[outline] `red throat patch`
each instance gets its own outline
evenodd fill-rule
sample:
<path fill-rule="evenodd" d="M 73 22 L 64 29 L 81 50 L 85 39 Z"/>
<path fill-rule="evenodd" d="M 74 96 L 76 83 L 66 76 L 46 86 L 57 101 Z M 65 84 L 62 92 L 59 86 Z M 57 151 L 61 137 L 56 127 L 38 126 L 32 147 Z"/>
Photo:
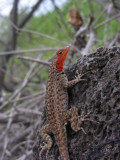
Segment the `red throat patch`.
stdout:
<path fill-rule="evenodd" d="M 57 58 L 56 65 L 57 71 L 58 71 L 62 72 L 63 70 L 63 65 L 68 53 L 70 49 L 70 47 L 67 47 L 67 48 L 59 50 L 56 54 L 57 54 Z"/>

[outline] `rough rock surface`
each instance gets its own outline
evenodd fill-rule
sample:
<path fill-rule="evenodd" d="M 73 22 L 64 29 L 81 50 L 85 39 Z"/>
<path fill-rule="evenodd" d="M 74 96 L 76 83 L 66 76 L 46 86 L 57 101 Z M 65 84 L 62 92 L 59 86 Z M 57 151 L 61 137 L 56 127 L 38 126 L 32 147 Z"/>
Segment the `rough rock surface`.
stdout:
<path fill-rule="evenodd" d="M 89 121 L 85 121 L 82 125 L 86 133 L 86 134 L 81 131 L 75 132 L 71 129 L 70 124 L 67 125 L 68 146 L 69 150 L 70 160 L 120 160 L 120 48 L 116 47 L 108 49 L 103 47 L 98 49 L 95 53 L 88 55 L 90 56 L 85 56 L 76 63 L 67 69 L 66 73 L 69 80 L 74 79 L 77 69 L 80 73 L 80 69 L 84 73 L 90 71 L 83 77 L 87 81 L 80 82 L 74 86 L 68 89 L 69 97 L 69 107 L 76 106 L 79 110 L 79 115 L 85 115 L 90 112 L 88 118 L 96 122 Z M 48 156 L 48 160 L 61 160 L 59 153 L 58 148 L 54 139 L 53 135 L 51 135 L 53 138 L 53 145 L 50 151 Z M 38 136 L 35 145 L 33 149 L 33 160 L 39 160 L 40 145 L 42 141 Z M 42 159 L 45 160 L 45 153 L 43 153 Z"/>

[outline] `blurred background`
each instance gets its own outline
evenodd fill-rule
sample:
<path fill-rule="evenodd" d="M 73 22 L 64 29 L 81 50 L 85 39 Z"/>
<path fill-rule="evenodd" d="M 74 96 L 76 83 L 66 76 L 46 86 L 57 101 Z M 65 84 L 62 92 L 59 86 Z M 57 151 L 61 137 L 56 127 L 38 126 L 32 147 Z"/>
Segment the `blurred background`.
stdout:
<path fill-rule="evenodd" d="M 95 52 L 97 48 L 104 46 L 107 47 L 120 46 L 120 1 L 118 0 L 65 0 L 0 0 L 0 160 L 21 160 L 32 159 L 32 149 L 40 123 L 42 123 L 43 111 L 45 107 L 45 92 L 48 75 L 48 69 L 52 55 L 61 48 L 69 45 L 71 48 L 66 64 L 67 66 L 74 63 L 85 55 Z"/>

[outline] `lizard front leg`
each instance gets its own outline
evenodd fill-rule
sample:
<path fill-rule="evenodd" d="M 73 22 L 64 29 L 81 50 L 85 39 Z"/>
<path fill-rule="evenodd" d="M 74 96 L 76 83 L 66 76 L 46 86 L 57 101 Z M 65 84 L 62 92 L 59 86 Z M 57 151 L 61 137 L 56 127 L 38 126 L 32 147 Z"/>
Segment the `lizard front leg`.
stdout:
<path fill-rule="evenodd" d="M 48 153 L 52 145 L 52 140 L 50 136 L 47 134 L 52 132 L 50 131 L 52 130 L 50 125 L 49 124 L 45 126 L 40 130 L 40 135 L 45 142 L 46 142 L 44 146 L 42 146 L 42 148 L 39 155 L 40 155 L 40 159 L 42 159 L 41 156 L 43 152 L 43 151 L 47 150 L 46 157 L 47 160 Z"/>
<path fill-rule="evenodd" d="M 65 88 L 68 88 L 72 86 L 81 81 L 86 81 L 86 79 L 82 79 L 83 76 L 89 72 L 89 71 L 83 74 L 80 73 L 80 75 L 78 72 L 77 70 L 77 75 L 74 77 L 76 78 L 70 81 L 68 81 L 67 77 L 64 73 L 62 79 L 62 83 Z"/>

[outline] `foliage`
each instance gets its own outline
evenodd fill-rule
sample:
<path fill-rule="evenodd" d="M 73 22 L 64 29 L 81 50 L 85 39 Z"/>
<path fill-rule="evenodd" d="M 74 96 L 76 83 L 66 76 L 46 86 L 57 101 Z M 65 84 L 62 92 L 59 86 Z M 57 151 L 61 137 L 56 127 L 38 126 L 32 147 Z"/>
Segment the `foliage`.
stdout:
<path fill-rule="evenodd" d="M 71 38 L 74 33 L 72 26 L 68 23 L 68 12 L 72 7 L 72 5 L 76 5 L 81 15 L 84 15 L 84 19 L 85 23 L 87 23 L 89 19 L 89 15 L 92 11 L 95 19 L 97 18 L 103 9 L 96 1 L 92 1 L 90 5 L 90 3 L 89 0 L 84 0 L 79 2 L 78 0 L 73 1 L 71 0 L 70 0 L 66 2 L 60 11 L 60 13 L 63 19 L 65 24 L 66 24 L 67 28 L 65 28 L 64 23 L 63 25 L 61 21 L 59 15 L 56 10 L 53 11 L 46 14 L 47 15 L 34 16 L 26 26 L 26 28 L 30 29 L 31 30 L 49 35 L 56 38 L 57 39 L 70 43 L 70 39 L 69 39 L 64 35 L 66 34 L 69 38 Z M 57 45 L 58 46 L 63 46 L 63 45 L 57 42 L 47 38 L 38 36 L 34 34 L 26 33 L 24 33 L 22 32 L 19 37 L 19 42 L 18 44 L 20 48 L 24 48 L 28 49 L 34 47 L 34 48 L 37 47 L 45 46 L 52 47 Z M 109 21 L 107 33 L 108 37 L 107 36 L 108 39 L 112 36 L 116 34 L 119 30 L 119 25 L 118 21 L 116 19 L 110 22 Z M 96 30 L 96 34 L 99 40 L 104 40 L 104 34 L 105 30 L 104 29 L 104 24 L 103 26 L 99 28 Z M 98 21 L 96 25 L 99 24 L 105 20 L 107 15 L 105 12 Z M 62 30 L 64 30 L 65 34 L 62 32 Z M 92 7 L 89 6 L 92 5 Z M 24 42 L 23 40 L 24 38 Z"/>

